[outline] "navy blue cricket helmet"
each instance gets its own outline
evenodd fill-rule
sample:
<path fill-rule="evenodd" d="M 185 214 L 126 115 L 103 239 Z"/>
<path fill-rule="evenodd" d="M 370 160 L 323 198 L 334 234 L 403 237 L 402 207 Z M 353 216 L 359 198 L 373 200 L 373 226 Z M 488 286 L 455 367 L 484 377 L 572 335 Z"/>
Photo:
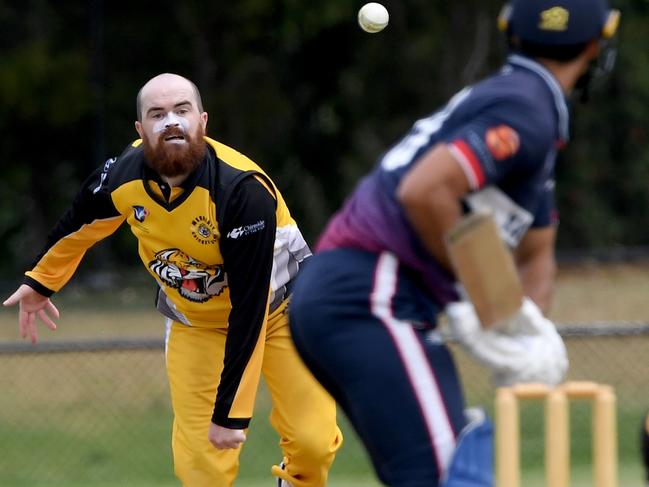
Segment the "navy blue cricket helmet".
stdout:
<path fill-rule="evenodd" d="M 530 43 L 539 46 L 567 46 L 584 44 L 594 39 L 608 39 L 614 36 L 618 26 L 621 12 L 609 8 L 607 0 L 513 0 L 502 9 L 499 19 L 500 30 L 506 31 L 509 37 L 515 37 L 526 43 Z"/>

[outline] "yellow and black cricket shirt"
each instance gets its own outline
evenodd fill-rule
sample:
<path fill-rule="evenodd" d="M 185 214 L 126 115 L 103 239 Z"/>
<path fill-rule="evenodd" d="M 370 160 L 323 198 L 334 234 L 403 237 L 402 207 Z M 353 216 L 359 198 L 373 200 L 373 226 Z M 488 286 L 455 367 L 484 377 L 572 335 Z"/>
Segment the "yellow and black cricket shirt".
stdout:
<path fill-rule="evenodd" d="M 133 142 L 119 157 L 110 159 L 87 179 L 69 209 L 54 227 L 43 250 L 32 269 L 26 273 L 25 282 L 43 295 L 49 296 L 58 291 L 69 281 L 87 250 L 95 243 L 113 233 L 126 221 L 137 239 L 140 258 L 159 286 L 157 307 L 165 316 L 188 325 L 228 328 L 224 364 L 212 420 L 223 427 L 246 428 L 250 418 L 234 418 L 229 415 L 244 372 L 257 343 L 268 305 L 273 310 L 285 299 L 288 285 L 297 272 L 300 262 L 311 253 L 277 188 L 258 165 L 232 148 L 206 137 L 206 156 L 198 168 L 178 187 L 170 188 L 146 163 L 140 141 Z"/>

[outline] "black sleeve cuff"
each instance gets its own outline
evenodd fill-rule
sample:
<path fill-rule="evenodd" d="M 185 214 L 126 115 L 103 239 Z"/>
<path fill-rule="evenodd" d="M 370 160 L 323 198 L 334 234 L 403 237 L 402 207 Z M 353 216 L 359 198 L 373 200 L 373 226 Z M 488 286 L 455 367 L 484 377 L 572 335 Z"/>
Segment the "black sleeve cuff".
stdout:
<path fill-rule="evenodd" d="M 22 283 L 27 285 L 33 289 L 40 294 L 48 298 L 52 296 L 56 292 L 44 286 L 40 283 L 34 279 L 28 276 L 24 276 Z"/>
<path fill-rule="evenodd" d="M 244 429 L 248 428 L 251 418 L 229 418 L 219 413 L 215 410 L 213 414 L 211 419 L 212 423 L 225 428 L 234 429 Z"/>

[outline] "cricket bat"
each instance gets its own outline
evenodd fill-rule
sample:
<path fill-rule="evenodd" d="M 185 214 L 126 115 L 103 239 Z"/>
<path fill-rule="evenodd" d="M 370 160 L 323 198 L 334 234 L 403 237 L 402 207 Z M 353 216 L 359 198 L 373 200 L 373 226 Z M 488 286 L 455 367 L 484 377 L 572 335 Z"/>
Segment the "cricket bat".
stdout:
<path fill-rule="evenodd" d="M 523 288 L 518 275 L 512 254 L 500 236 L 496 223 L 491 213 L 475 212 L 461 219 L 445 236 L 446 248 L 457 277 L 475 308 L 483 328 L 493 328 L 509 319 L 520 309 L 524 296 Z"/>

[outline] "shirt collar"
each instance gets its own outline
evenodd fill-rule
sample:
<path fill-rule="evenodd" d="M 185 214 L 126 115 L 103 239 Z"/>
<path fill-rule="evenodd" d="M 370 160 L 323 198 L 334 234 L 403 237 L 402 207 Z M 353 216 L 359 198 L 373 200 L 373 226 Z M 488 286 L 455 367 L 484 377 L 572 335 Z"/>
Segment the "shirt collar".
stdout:
<path fill-rule="evenodd" d="M 552 73 L 541 64 L 534 60 L 518 54 L 510 54 L 507 59 L 507 64 L 516 67 L 522 67 L 538 75 L 547 85 L 553 96 L 558 118 L 559 135 L 562 142 L 566 143 L 569 139 L 569 112 L 565 95 L 560 85 Z"/>

